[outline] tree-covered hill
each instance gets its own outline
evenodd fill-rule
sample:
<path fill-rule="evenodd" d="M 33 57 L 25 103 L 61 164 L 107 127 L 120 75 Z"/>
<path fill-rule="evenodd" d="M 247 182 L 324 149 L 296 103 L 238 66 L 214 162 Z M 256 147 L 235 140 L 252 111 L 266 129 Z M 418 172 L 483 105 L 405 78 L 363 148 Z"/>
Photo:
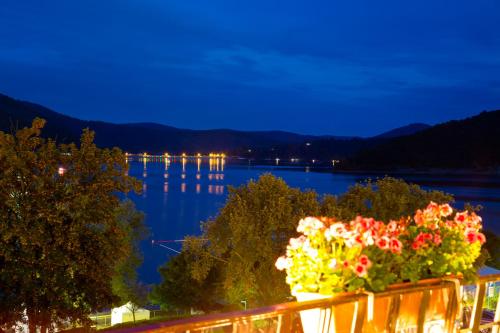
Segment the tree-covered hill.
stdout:
<path fill-rule="evenodd" d="M 378 136 L 374 140 L 348 137 L 303 135 L 284 131 L 239 131 L 227 129 L 201 130 L 182 129 L 164 125 L 152 123 L 117 124 L 97 121 L 86 121 L 60 114 L 38 104 L 17 100 L 5 95 L 0 94 L 0 130 L 8 131 L 30 125 L 32 120 L 36 117 L 47 119 L 47 124 L 44 132 L 46 136 L 56 138 L 61 142 L 70 142 L 77 141 L 82 129 L 87 127 L 96 132 L 96 143 L 103 147 L 117 146 L 129 152 L 139 152 L 162 153 L 166 151 L 172 153 L 179 153 L 183 151 L 193 153 L 197 152 L 206 153 L 212 151 L 220 151 L 243 156 L 251 150 L 253 158 L 275 158 L 278 153 L 282 159 L 292 156 L 330 160 L 332 158 L 342 158 L 349 156 L 363 148 L 369 147 L 377 143 L 383 138 L 410 134 L 423 129 L 426 125 L 411 125 L 389 131 Z"/>
<path fill-rule="evenodd" d="M 500 164 L 500 110 L 495 111 L 483 112 L 478 115 L 461 120 L 451 121 L 434 126 L 412 135 L 395 138 L 361 151 L 348 162 L 349 167 L 372 169 L 403 168 L 448 168 L 452 169 L 461 168 L 471 169 L 498 168 Z"/>
<path fill-rule="evenodd" d="M 299 144 L 306 141 L 321 138 L 317 136 L 303 135 L 281 131 L 239 131 L 227 129 L 201 130 L 182 129 L 159 124 L 147 123 L 118 124 L 96 121 L 85 121 L 61 114 L 39 105 L 14 99 L 5 95 L 0 94 L 0 130 L 7 131 L 28 126 L 35 117 L 40 117 L 47 120 L 45 135 L 56 138 L 62 142 L 70 142 L 77 141 L 83 128 L 89 128 L 96 132 L 96 142 L 99 146 L 108 147 L 116 146 L 131 152 L 138 152 L 147 151 L 153 153 L 161 153 L 167 151 L 172 153 L 189 152 L 231 151 L 241 148 L 257 148 L 266 146 L 286 144 Z"/>

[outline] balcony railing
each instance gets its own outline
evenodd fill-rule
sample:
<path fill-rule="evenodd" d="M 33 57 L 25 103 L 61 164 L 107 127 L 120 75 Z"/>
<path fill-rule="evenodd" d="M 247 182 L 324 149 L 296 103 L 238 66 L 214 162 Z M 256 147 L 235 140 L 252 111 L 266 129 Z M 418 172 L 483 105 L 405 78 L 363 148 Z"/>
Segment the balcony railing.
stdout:
<path fill-rule="evenodd" d="M 376 294 L 366 293 L 343 293 L 331 298 L 301 302 L 291 302 L 243 311 L 215 314 L 119 330 L 122 332 L 150 332 L 155 333 L 182 332 L 302 332 L 306 330 L 301 323 L 312 319 L 301 318 L 305 310 L 312 310 L 305 313 L 315 313 L 313 328 L 313 332 L 399 332 L 403 333 L 468 332 L 485 332 L 500 333 L 500 304 L 497 285 L 500 281 L 500 274 L 480 277 L 476 285 L 464 286 L 456 279 L 436 279 L 424 280 L 414 284 L 393 285 L 385 291 Z M 494 309 L 488 312 L 483 311 L 487 294 L 491 294 L 493 288 L 496 295 L 488 300 L 494 299 L 496 304 L 486 304 Z M 490 315 L 489 320 L 482 317 L 486 313 Z M 468 294 L 474 295 L 467 301 Z"/>

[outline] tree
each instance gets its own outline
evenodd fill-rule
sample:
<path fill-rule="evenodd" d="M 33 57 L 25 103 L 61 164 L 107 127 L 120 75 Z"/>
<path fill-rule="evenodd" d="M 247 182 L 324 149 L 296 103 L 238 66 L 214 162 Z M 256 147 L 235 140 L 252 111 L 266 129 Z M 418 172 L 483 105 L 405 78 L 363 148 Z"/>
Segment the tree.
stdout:
<path fill-rule="evenodd" d="M 364 183 L 357 183 L 349 188 L 348 191 L 336 197 L 328 195 L 323 200 L 321 211 L 323 215 L 334 217 L 344 221 L 349 221 L 358 215 L 375 218 L 382 221 L 388 222 L 392 219 L 398 219 L 401 217 L 412 216 L 416 210 L 427 206 L 430 201 L 438 203 L 447 203 L 453 201 L 453 196 L 439 191 L 426 191 L 421 189 L 418 185 L 407 183 L 403 180 L 390 177 L 385 177 L 374 181 L 369 180 Z"/>
<path fill-rule="evenodd" d="M 195 258 L 191 255 L 192 251 L 183 250 L 180 254 L 175 256 L 159 269 L 160 274 L 164 280 L 159 285 L 155 286 L 150 296 L 152 301 L 157 304 L 161 304 L 163 309 L 174 309 L 189 310 L 193 308 L 199 309 L 207 312 L 221 307 L 214 298 L 216 294 L 217 282 L 217 267 L 211 265 L 209 273 L 204 276 L 204 279 L 195 279 L 191 274 L 191 269 L 190 264 L 195 260 L 200 260 L 200 258 Z"/>
<path fill-rule="evenodd" d="M 486 242 L 484 246 L 488 252 L 489 256 L 485 263 L 486 265 L 500 270 L 500 236 L 494 233 L 493 231 L 485 230 L 484 233 L 486 237 Z"/>
<path fill-rule="evenodd" d="M 119 301 L 118 305 L 126 304 L 127 308 L 132 312 L 134 323 L 136 311 L 148 303 L 149 287 L 138 280 L 137 268 L 142 264 L 143 260 L 142 254 L 140 250 L 140 242 L 149 235 L 149 229 L 143 224 L 144 214 L 136 210 L 132 201 L 123 201 L 118 219 L 128 236 L 122 240 L 125 246 L 130 246 L 129 255 L 117 268 L 117 272 L 114 276 L 112 282 L 113 291 L 119 297 Z"/>
<path fill-rule="evenodd" d="M 40 135 L 46 121 L 35 119 L 31 128 L 20 129 L 14 134 L 0 133 L 0 303 L 1 323 L 5 328 L 26 315 L 30 332 L 35 332 L 39 327 L 42 333 L 62 322 L 89 323 L 88 313 L 111 306 L 118 299 L 113 292 L 111 282 L 119 267 L 129 257 L 132 248 L 128 243 L 130 226 L 118 217 L 123 213 L 122 194 L 135 190 L 140 191 L 140 183 L 127 175 L 127 167 L 124 155 L 119 149 L 98 149 L 93 142 L 94 134 L 87 129 L 82 134 L 80 144 L 57 145 L 55 141 L 43 139 Z"/>
<path fill-rule="evenodd" d="M 183 281 L 197 280 L 202 285 L 215 274 L 217 279 L 215 292 L 210 298 L 212 303 L 222 302 L 239 305 L 242 300 L 246 300 L 251 307 L 285 301 L 290 292 L 285 282 L 285 275 L 274 268 L 275 259 L 282 253 L 290 237 L 296 236 L 296 224 L 302 217 L 319 214 L 319 206 L 316 193 L 311 191 L 305 192 L 288 187 L 284 181 L 266 173 L 257 181 L 251 181 L 246 185 L 236 188 L 230 188 L 226 204 L 215 219 L 204 224 L 203 236 L 189 238 L 182 250 L 181 257 L 162 271 L 163 281 L 156 290 L 169 290 L 168 285 L 180 271 L 174 265 L 186 266 L 190 276 L 184 277 Z M 196 295 L 191 294 L 193 285 L 189 285 L 187 290 L 180 291 L 175 295 L 166 292 L 163 299 L 176 303 L 178 298 L 189 296 L 195 299 L 184 299 L 198 305 L 202 300 L 196 300 Z"/>

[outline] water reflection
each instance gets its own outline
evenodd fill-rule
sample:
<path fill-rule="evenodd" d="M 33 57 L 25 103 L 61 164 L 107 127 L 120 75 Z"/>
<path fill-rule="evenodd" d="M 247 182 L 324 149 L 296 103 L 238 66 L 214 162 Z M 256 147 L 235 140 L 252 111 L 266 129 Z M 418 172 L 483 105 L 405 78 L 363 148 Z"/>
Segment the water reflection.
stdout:
<path fill-rule="evenodd" d="M 208 184 L 208 193 L 211 194 L 220 195 L 224 194 L 224 186 L 220 185 L 214 185 L 210 184 L 209 186 Z"/>
<path fill-rule="evenodd" d="M 203 192 L 213 195 L 223 195 L 225 191 L 223 182 L 225 178 L 224 171 L 226 161 L 222 155 L 213 154 L 213 156 L 204 157 L 199 154 L 195 156 L 187 156 L 185 153 L 178 158 L 167 154 L 155 156 L 144 154 L 136 156 L 135 160 L 141 162 L 142 166 L 143 196 L 145 197 L 148 188 L 145 182 L 146 178 L 154 179 L 158 176 L 164 178 L 162 192 L 166 194 L 170 191 L 175 190 L 179 193 L 187 193 L 189 192 L 199 194 Z M 129 154 L 127 157 L 127 164 L 134 161 L 134 156 Z M 131 166 L 135 165 L 132 162 Z"/>

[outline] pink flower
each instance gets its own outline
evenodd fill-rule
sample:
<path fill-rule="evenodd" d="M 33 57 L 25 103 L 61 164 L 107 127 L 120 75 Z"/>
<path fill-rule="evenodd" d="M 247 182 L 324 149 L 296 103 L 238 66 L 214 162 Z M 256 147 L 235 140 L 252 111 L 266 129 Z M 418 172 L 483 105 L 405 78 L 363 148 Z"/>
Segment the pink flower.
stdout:
<path fill-rule="evenodd" d="M 481 224 L 482 220 L 483 219 L 474 212 L 472 212 L 470 216 L 471 220 L 476 224 Z"/>
<path fill-rule="evenodd" d="M 361 255 L 358 260 L 359 264 L 360 264 L 366 267 L 366 268 L 370 268 L 372 264 L 367 255 Z"/>
<path fill-rule="evenodd" d="M 423 225 L 425 221 L 424 222 L 423 212 L 419 209 L 418 209 L 414 217 L 415 223 L 419 226 Z"/>
<path fill-rule="evenodd" d="M 390 248 L 390 239 L 386 236 L 382 236 L 384 237 L 379 238 L 376 243 L 378 247 L 385 250 Z"/>
<path fill-rule="evenodd" d="M 290 264 L 288 259 L 286 257 L 282 256 L 278 258 L 275 264 L 276 268 L 281 271 L 286 269 L 289 268 Z"/>
<path fill-rule="evenodd" d="M 466 221 L 468 216 L 468 212 L 466 211 L 462 212 L 460 212 L 455 215 L 454 221 L 458 224 L 462 224 Z"/>
<path fill-rule="evenodd" d="M 435 234 L 434 237 L 434 242 L 436 245 L 440 245 L 442 242 L 442 240 L 439 234 Z"/>
<path fill-rule="evenodd" d="M 417 241 L 414 241 L 412 244 L 412 249 L 417 250 L 421 247 L 422 243 Z"/>
<path fill-rule="evenodd" d="M 397 232 L 396 231 L 398 227 L 398 225 L 396 221 L 391 220 L 388 224 L 387 226 L 387 230 L 391 233 Z"/>
<path fill-rule="evenodd" d="M 367 275 L 367 266 L 361 265 L 362 264 L 358 264 L 354 267 L 354 271 L 357 276 L 362 277 Z"/>
<path fill-rule="evenodd" d="M 466 239 L 469 243 L 473 243 L 478 240 L 477 237 L 477 235 L 475 231 L 468 231 L 465 233 Z"/>
<path fill-rule="evenodd" d="M 392 252 L 395 253 L 401 253 L 402 249 L 402 243 L 397 238 L 393 237 L 390 241 L 390 247 Z"/>
<path fill-rule="evenodd" d="M 354 236 L 354 242 L 363 246 L 364 246 L 364 239 L 363 241 L 362 235 L 358 234 L 359 235 Z"/>
<path fill-rule="evenodd" d="M 452 208 L 449 204 L 444 204 L 439 206 L 440 211 L 440 215 L 443 217 L 447 217 L 453 213 L 453 209 Z"/>
<path fill-rule="evenodd" d="M 478 241 L 482 244 L 484 244 L 486 242 L 486 238 L 484 234 L 482 233 L 477 233 L 477 235 L 476 236 Z"/>
<path fill-rule="evenodd" d="M 425 210 L 429 213 L 431 213 L 437 215 L 440 211 L 440 206 L 436 203 L 432 201 L 428 204 L 428 205 Z"/>

